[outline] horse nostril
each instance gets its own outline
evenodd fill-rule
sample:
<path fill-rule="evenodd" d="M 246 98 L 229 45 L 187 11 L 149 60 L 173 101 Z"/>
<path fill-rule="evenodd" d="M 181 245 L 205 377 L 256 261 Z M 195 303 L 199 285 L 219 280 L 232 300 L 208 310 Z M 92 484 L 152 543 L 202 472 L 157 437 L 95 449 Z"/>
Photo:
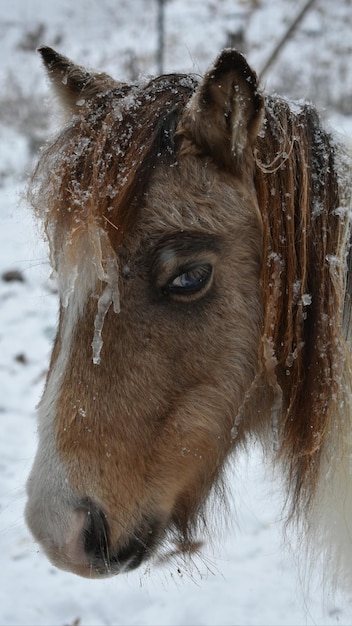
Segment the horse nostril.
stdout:
<path fill-rule="evenodd" d="M 135 528 L 127 542 L 115 547 L 114 551 L 111 550 L 110 533 L 107 517 L 104 512 L 91 502 L 87 500 L 82 507 L 85 511 L 85 522 L 83 528 L 83 542 L 84 550 L 90 566 L 95 573 L 102 576 L 130 570 L 137 568 L 142 562 L 150 556 L 160 539 L 162 528 L 161 524 L 152 520 L 143 520 L 139 527 Z"/>
<path fill-rule="evenodd" d="M 88 501 L 84 507 L 86 510 L 86 518 L 83 530 L 84 548 L 85 552 L 89 559 L 90 563 L 94 564 L 95 562 L 104 563 L 108 568 L 109 556 L 109 529 L 106 515 L 97 507 Z"/>
<path fill-rule="evenodd" d="M 125 546 L 112 554 L 110 548 L 110 535 L 107 517 L 102 510 L 88 500 L 84 505 L 85 513 L 85 522 L 83 528 L 83 544 L 85 553 L 90 565 L 97 574 L 103 575 L 117 573 L 123 570 L 129 570 L 137 568 L 147 555 L 151 544 L 150 535 L 146 535 L 145 530 L 139 532 L 131 538 Z"/>

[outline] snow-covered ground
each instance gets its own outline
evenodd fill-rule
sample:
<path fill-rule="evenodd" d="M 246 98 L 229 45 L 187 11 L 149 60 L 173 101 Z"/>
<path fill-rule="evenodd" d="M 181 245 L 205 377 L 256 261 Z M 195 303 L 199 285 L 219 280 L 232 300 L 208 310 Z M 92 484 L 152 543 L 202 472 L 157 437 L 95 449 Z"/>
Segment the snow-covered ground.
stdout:
<path fill-rule="evenodd" d="M 104 581 L 81 579 L 53 568 L 34 543 L 24 523 L 25 483 L 37 445 L 35 407 L 41 394 L 56 321 L 56 296 L 49 279 L 50 270 L 41 234 L 23 200 L 26 173 L 33 161 L 33 148 L 47 131 L 42 105 L 49 95 L 38 57 L 32 50 L 41 43 L 52 45 L 79 62 L 124 78 L 155 72 L 156 22 L 156 0 L 55 0 L 14 0 L 2 6 L 0 22 L 0 304 L 0 624 L 5 626 L 124 625 L 258 625 L 351 625 L 352 609 L 344 599 L 334 597 L 313 580 L 308 591 L 295 553 L 283 548 L 279 486 L 271 481 L 269 469 L 265 470 L 257 450 L 248 458 L 240 458 L 227 479 L 233 493 L 229 511 L 214 538 L 213 546 L 206 544 L 201 557 L 190 564 L 170 562 Z M 352 135 L 352 92 L 351 34 L 352 12 L 350 0 L 318 0 L 265 79 L 268 89 L 284 88 L 286 75 L 290 77 L 285 92 L 296 97 L 315 97 L 332 124 Z M 258 2 L 227 0 L 169 0 L 166 4 L 166 33 L 165 70 L 203 72 L 234 32 L 245 26 L 248 57 L 256 69 L 261 68 L 297 10 L 297 0 L 263 0 Z M 9 270 L 20 272 L 16 280 L 7 281 Z"/>

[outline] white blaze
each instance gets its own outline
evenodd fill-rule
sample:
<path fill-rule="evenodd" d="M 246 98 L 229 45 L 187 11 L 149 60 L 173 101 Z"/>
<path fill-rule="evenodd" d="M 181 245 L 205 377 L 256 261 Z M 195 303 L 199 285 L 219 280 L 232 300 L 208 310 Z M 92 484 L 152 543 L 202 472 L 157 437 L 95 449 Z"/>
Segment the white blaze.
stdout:
<path fill-rule="evenodd" d="M 112 303 L 114 312 L 119 312 L 118 265 L 106 232 L 96 224 L 77 229 L 66 242 L 56 258 L 56 263 L 60 300 L 63 311 L 60 332 L 60 349 L 50 372 L 42 398 L 38 408 L 38 424 L 39 446 L 27 486 L 29 498 L 26 510 L 27 521 L 33 533 L 49 552 L 53 549 L 60 549 L 67 544 L 72 524 L 76 524 L 75 511 L 80 504 L 80 500 L 70 488 L 65 468 L 58 455 L 56 445 L 55 420 L 57 412 L 57 401 L 60 393 L 65 372 L 71 355 L 72 337 L 77 324 L 84 313 L 88 300 L 93 297 L 97 302 L 97 311 L 93 331 L 93 363 L 99 363 L 101 349 L 103 344 L 102 335 L 105 316 Z"/>

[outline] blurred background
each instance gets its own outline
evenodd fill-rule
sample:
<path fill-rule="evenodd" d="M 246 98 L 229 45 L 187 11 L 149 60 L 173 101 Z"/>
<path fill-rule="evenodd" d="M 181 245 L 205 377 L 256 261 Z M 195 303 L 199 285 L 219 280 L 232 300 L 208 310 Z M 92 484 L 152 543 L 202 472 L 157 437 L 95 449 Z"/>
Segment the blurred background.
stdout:
<path fill-rule="evenodd" d="M 45 106 L 48 94 L 46 81 L 35 49 L 42 44 L 51 46 L 82 64 L 109 72 L 114 76 L 132 81 L 143 75 L 174 71 L 203 73 L 223 47 L 236 47 L 246 54 L 250 62 L 262 78 L 266 90 L 297 99 L 305 98 L 314 102 L 325 116 L 341 117 L 352 115 L 352 65 L 351 60 L 352 38 L 352 0 L 310 0 L 189 0 L 66 0 L 57 0 L 49 3 L 44 0 L 13 0 L 9 3 L 3 2 L 0 23 L 0 133 L 3 127 L 27 138 L 29 151 L 35 151 L 46 136 L 50 117 Z"/>

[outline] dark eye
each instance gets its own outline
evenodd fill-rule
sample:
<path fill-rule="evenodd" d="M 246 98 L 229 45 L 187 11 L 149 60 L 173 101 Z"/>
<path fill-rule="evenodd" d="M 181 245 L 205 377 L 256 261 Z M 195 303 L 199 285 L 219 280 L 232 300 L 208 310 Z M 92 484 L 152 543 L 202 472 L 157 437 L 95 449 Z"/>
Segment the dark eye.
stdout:
<path fill-rule="evenodd" d="M 202 291 L 208 284 L 212 276 L 212 266 L 209 264 L 202 264 L 182 268 L 180 272 L 169 280 L 164 287 L 163 290 L 166 295 L 180 295 L 189 296 Z"/>

